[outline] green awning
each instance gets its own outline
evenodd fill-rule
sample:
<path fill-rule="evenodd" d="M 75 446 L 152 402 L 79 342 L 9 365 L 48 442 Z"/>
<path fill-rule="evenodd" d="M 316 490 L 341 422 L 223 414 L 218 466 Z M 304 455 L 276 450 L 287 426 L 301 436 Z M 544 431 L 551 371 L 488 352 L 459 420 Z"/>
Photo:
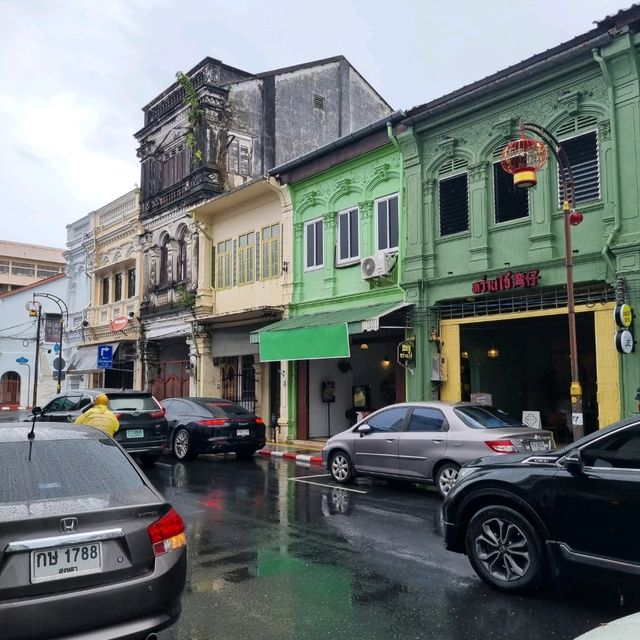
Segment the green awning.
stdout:
<path fill-rule="evenodd" d="M 253 342 L 257 338 L 259 343 L 260 361 L 265 362 L 287 360 L 303 360 L 350 357 L 349 334 L 377 330 L 379 326 L 379 318 L 405 306 L 401 301 L 356 308 L 296 316 L 274 323 L 252 333 L 251 337 Z"/>

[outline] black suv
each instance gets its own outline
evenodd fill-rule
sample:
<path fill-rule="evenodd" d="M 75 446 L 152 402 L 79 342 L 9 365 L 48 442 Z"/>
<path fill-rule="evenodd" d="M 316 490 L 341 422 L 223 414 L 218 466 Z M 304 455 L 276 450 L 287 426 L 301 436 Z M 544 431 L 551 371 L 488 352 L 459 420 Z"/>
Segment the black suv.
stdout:
<path fill-rule="evenodd" d="M 560 571 L 585 566 L 640 575 L 640 546 L 638 542 L 637 519 L 640 512 L 640 416 L 633 416 L 592 434 L 562 449 L 540 455 L 514 455 L 492 456 L 471 462 L 461 468 L 456 482 L 443 503 L 443 515 L 446 549 L 466 554 L 478 576 L 493 587 L 503 591 L 524 591 L 539 585 Z"/>
<path fill-rule="evenodd" d="M 104 393 L 109 399 L 109 407 L 116 415 L 120 423 L 119 429 L 114 437 L 128 453 L 139 458 L 141 462 L 151 464 L 161 455 L 165 447 L 167 434 L 167 422 L 164 409 L 156 399 L 148 392 L 131 390 L 103 389 L 76 389 L 59 394 L 43 407 L 38 420 L 58 422 L 72 422 L 82 413 L 92 406 L 97 395 Z"/>

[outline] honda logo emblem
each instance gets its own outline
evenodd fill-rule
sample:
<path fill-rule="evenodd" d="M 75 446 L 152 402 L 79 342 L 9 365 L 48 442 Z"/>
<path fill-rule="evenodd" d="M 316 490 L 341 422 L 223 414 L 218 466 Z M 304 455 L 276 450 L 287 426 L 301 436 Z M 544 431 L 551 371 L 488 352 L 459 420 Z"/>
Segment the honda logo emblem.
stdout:
<path fill-rule="evenodd" d="M 70 517 L 68 518 L 64 518 L 60 520 L 60 533 L 71 533 L 76 531 L 78 523 L 78 519 L 74 517 Z"/>

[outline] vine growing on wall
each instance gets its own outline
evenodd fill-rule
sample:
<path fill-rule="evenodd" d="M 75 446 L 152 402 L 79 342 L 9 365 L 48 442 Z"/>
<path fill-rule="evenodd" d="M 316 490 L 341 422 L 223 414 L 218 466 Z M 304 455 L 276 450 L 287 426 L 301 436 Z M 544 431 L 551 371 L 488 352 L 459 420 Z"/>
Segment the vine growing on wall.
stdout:
<path fill-rule="evenodd" d="M 188 127 L 186 135 L 186 144 L 190 147 L 195 158 L 201 162 L 203 156 L 202 150 L 197 148 L 195 132 L 197 126 L 201 123 L 204 111 L 202 108 L 200 99 L 189 77 L 179 70 L 176 74 L 176 79 L 185 91 L 185 95 L 184 102 L 187 108 L 187 113 Z"/>

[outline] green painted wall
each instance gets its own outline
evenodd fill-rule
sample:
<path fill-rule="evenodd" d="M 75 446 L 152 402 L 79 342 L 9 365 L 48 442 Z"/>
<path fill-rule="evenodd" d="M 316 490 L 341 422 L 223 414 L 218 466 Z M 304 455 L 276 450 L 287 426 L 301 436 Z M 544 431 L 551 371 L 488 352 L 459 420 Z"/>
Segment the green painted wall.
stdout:
<path fill-rule="evenodd" d="M 406 230 L 405 262 L 401 284 L 406 290 L 406 301 L 415 303 L 423 314 L 418 314 L 417 373 L 407 379 L 407 399 L 426 399 L 433 396 L 429 361 L 436 345 L 427 339 L 430 327 L 438 325 L 426 310 L 438 301 L 473 297 L 470 283 L 481 276 L 540 268 L 544 287 L 565 285 L 563 216 L 558 203 L 557 170 L 553 158 L 539 174 L 538 186 L 530 191 L 529 214 L 526 218 L 499 224 L 495 223 L 492 167 L 496 151 L 517 136 L 520 116 L 557 134 L 568 128 L 570 122 L 588 124 L 577 128 L 576 134 L 595 129 L 599 147 L 600 199 L 577 206 L 585 215 L 583 224 L 573 228 L 574 282 L 606 281 L 613 284 L 620 273 L 626 279 L 628 302 L 640 313 L 640 144 L 639 84 L 637 36 L 621 33 L 612 44 L 598 54 L 587 52 L 573 63 L 540 75 L 531 75 L 526 82 L 470 101 L 461 101 L 445 113 L 420 121 L 399 136 L 404 167 Z M 468 174 L 469 231 L 441 238 L 438 227 L 438 181 L 442 168 L 455 161 Z M 621 357 L 622 415 L 636 411 L 635 390 L 640 384 L 638 353 Z"/>

